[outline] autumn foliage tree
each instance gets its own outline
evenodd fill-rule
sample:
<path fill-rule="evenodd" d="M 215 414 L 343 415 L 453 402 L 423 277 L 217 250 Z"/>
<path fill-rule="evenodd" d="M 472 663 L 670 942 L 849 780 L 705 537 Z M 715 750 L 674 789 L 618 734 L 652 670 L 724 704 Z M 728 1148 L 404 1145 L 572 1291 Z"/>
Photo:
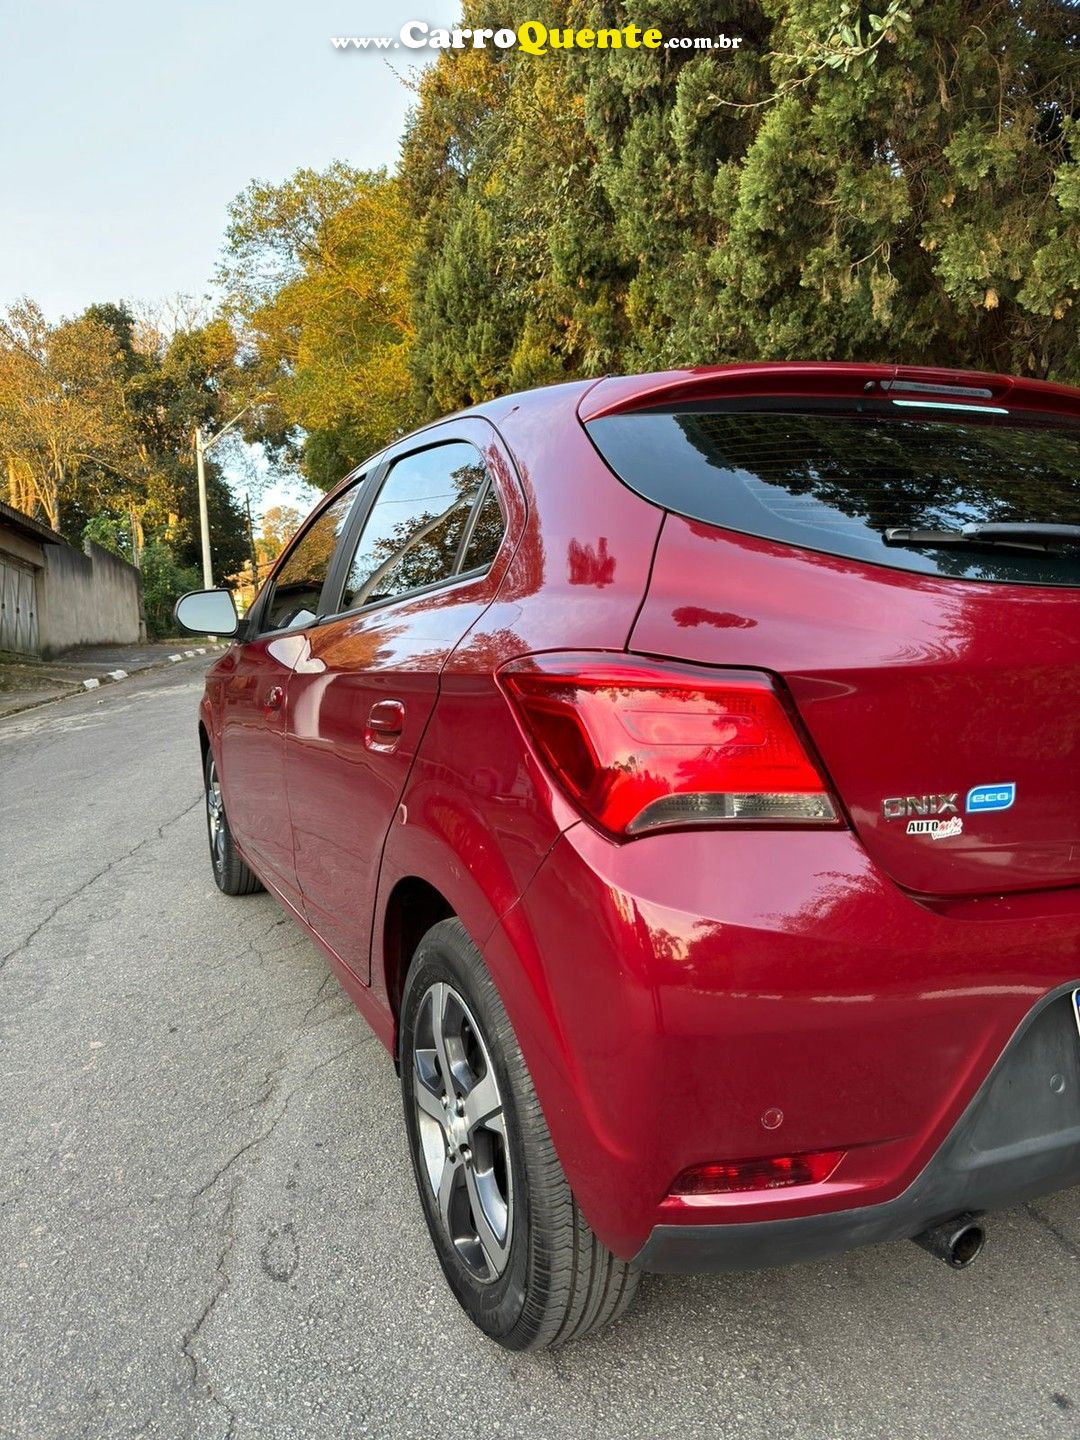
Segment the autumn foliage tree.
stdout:
<path fill-rule="evenodd" d="M 300 511 L 289 505 L 274 505 L 264 511 L 259 533 L 255 538 L 256 555 L 260 565 L 274 561 L 300 526 L 304 517 Z"/>
<path fill-rule="evenodd" d="M 78 546 L 88 537 L 142 566 L 148 622 L 167 626 L 174 594 L 198 582 L 199 537 L 193 437 L 195 425 L 216 428 L 248 387 L 230 327 L 219 317 L 170 333 L 137 324 L 125 305 L 99 303 L 77 318 L 50 324 L 32 301 L 22 301 L 0 319 L 0 455 L 8 503 L 42 519 Z M 214 458 L 206 466 L 213 561 L 218 576 L 236 572 L 248 557 L 247 522 Z"/>
<path fill-rule="evenodd" d="M 221 273 L 229 310 L 255 377 L 277 406 L 281 453 L 305 434 L 304 465 L 308 478 L 324 488 L 409 423 L 412 415 L 406 359 L 412 334 L 406 277 L 411 238 L 398 182 L 381 171 L 365 172 L 337 163 L 322 173 L 302 169 L 282 184 L 253 183 L 231 206 L 226 252 Z"/>
<path fill-rule="evenodd" d="M 136 464 L 126 413 L 123 363 L 116 337 L 107 325 L 89 315 L 51 327 L 38 307 L 28 299 L 11 306 L 0 320 L 0 454 L 5 472 L 7 499 L 11 505 L 30 514 L 40 514 L 52 528 L 59 529 L 63 503 L 80 492 L 91 506 L 100 499 L 102 489 L 126 482 Z"/>

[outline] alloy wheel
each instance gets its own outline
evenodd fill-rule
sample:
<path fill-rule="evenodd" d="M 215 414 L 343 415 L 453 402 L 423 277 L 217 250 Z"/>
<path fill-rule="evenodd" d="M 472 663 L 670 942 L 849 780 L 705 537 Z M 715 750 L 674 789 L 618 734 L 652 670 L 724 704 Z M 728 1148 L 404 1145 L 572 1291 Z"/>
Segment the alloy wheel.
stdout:
<path fill-rule="evenodd" d="M 211 758 L 207 780 L 206 801 L 208 828 L 212 860 L 216 869 L 221 870 L 224 864 L 226 836 L 225 817 L 220 785 L 216 770 L 216 762 Z"/>
<path fill-rule="evenodd" d="M 502 1274 L 508 1262 L 513 1229 L 513 1194 L 505 1109 L 497 1078 L 481 1030 L 461 995 L 451 985 L 438 981 L 425 992 L 417 1013 L 414 1044 L 414 1097 L 425 1173 L 443 1229 L 463 1265 L 475 1279 L 490 1284 Z"/>

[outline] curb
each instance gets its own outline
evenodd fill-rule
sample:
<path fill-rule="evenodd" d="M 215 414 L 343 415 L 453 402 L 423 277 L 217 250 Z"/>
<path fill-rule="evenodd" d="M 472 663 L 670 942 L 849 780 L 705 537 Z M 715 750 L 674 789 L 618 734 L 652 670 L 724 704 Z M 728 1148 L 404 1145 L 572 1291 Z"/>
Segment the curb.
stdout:
<path fill-rule="evenodd" d="M 89 691 L 104 685 L 118 682 L 136 675 L 164 668 L 171 664 L 226 648 L 218 643 L 168 655 L 165 659 L 142 666 L 131 672 L 121 669 L 106 672 L 99 676 L 84 679 L 81 683 L 83 689 Z M 78 687 L 72 681 L 75 694 Z"/>
<path fill-rule="evenodd" d="M 97 676 L 88 677 L 79 682 L 71 681 L 61 692 L 6 708 L 0 708 L 0 719 L 3 719 L 109 685 L 164 669 L 188 659 L 227 649 L 227 645 L 215 643 L 170 654 L 162 660 L 143 665 L 131 671 L 120 669 L 109 671 Z"/>

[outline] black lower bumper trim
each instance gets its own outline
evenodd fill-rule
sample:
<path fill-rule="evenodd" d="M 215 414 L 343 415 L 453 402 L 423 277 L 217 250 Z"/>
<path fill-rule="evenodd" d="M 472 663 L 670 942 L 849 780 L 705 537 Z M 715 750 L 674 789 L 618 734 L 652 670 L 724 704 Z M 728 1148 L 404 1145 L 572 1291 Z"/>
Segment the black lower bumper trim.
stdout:
<path fill-rule="evenodd" d="M 1044 998 L 1026 1018 L 959 1121 L 926 1168 L 906 1191 L 891 1201 L 836 1212 L 762 1222 L 695 1225 L 661 1225 L 654 1228 L 635 1260 L 646 1270 L 668 1274 L 765 1268 L 828 1256 L 858 1246 L 908 1238 L 958 1213 L 1003 1208 L 1080 1182 L 1080 1042 L 1071 994 L 1077 981 Z"/>

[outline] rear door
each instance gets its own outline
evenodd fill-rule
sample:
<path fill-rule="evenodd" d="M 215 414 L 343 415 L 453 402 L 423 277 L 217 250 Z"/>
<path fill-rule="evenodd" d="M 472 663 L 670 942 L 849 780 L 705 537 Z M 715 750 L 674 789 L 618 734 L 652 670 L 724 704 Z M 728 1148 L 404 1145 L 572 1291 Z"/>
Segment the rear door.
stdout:
<path fill-rule="evenodd" d="M 289 686 L 287 726 L 287 788 L 295 842 L 295 864 L 309 923 L 344 962 L 365 981 L 369 973 L 371 925 L 382 847 L 438 693 L 439 674 L 451 650 L 490 601 L 488 572 L 503 531 L 502 511 L 483 453 L 497 442 L 488 423 L 473 419 L 432 430 L 396 451 L 354 521 L 336 586 L 338 614 L 311 630 Z"/>
<path fill-rule="evenodd" d="M 294 867 L 293 844 L 285 793 L 285 700 L 294 665 L 304 652 L 304 636 L 316 617 L 333 554 L 357 494 L 358 481 L 349 485 L 313 515 L 284 553 L 248 618 L 245 638 L 230 648 L 215 671 L 220 685 L 220 772 L 227 814 L 235 836 L 257 871 L 299 906 Z"/>
<path fill-rule="evenodd" d="M 588 426 L 604 457 L 630 485 L 668 507 L 649 590 L 631 640 L 633 648 L 715 664 L 754 666 L 781 675 L 860 838 L 873 859 L 907 889 L 932 896 L 980 894 L 1080 884 L 1080 546 L 1026 549 L 965 543 L 888 543 L 887 530 L 955 531 L 970 521 L 1080 524 L 1080 435 L 1066 417 L 1018 413 L 1004 407 L 904 400 L 840 411 L 829 405 L 700 404 L 612 417 Z"/>

